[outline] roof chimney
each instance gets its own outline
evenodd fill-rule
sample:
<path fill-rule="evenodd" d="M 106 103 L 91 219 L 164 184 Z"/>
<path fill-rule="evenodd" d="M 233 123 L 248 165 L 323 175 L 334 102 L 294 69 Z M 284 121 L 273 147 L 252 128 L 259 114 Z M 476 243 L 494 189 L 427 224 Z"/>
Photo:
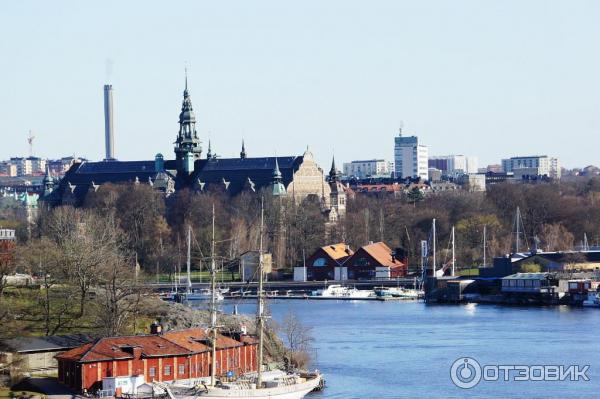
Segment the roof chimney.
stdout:
<path fill-rule="evenodd" d="M 151 324 L 150 329 L 150 334 L 155 335 L 163 334 L 162 333 L 162 326 L 156 321 L 155 321 Z"/>

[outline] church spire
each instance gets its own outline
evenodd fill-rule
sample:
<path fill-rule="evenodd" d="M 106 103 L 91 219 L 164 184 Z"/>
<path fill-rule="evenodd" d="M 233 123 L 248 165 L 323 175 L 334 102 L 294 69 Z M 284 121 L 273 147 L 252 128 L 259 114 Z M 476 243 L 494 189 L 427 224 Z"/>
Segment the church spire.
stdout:
<path fill-rule="evenodd" d="M 240 158 L 243 159 L 245 159 L 247 157 L 247 153 L 246 152 L 244 140 L 242 138 L 242 146 L 240 154 Z"/>

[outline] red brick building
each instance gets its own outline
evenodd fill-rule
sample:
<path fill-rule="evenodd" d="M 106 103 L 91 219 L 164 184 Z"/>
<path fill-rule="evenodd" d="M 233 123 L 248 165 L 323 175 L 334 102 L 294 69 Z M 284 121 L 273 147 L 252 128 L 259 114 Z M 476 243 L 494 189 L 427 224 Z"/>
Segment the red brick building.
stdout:
<path fill-rule="evenodd" d="M 384 242 L 376 242 L 359 248 L 351 257 L 344 262 L 344 266 L 347 270 L 348 279 L 355 280 L 362 279 L 393 278 L 406 276 L 407 272 L 407 259 L 400 260 L 392 250 Z"/>
<path fill-rule="evenodd" d="M 338 243 L 318 248 L 306 261 L 306 276 L 307 280 L 319 280 L 317 281 L 331 280 L 335 280 L 335 268 L 340 266 L 354 253 L 345 243 Z"/>
<path fill-rule="evenodd" d="M 200 328 L 195 328 L 154 335 L 131 336 L 103 338 L 62 353 L 56 356 L 58 363 L 58 378 L 60 382 L 78 391 L 101 389 L 103 379 L 109 377 L 123 377 L 144 376 L 145 382 L 160 381 L 169 381 L 192 378 L 206 377 L 211 375 L 211 352 L 206 331 Z M 220 335 L 217 341 L 216 375 L 221 376 L 230 371 L 237 375 L 257 370 L 256 351 L 256 339 L 242 335 L 239 340 Z"/>

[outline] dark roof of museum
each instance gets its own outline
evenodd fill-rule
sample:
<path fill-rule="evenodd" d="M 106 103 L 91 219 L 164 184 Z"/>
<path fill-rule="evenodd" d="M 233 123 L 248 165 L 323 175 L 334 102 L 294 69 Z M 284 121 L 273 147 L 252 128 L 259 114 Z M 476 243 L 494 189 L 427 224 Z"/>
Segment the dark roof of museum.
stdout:
<path fill-rule="evenodd" d="M 276 165 L 275 157 L 261 157 L 257 158 L 219 158 L 207 160 L 203 159 L 194 161 L 194 173 L 190 177 L 177 176 L 176 161 L 170 160 L 164 162 L 165 173 L 175 180 L 177 188 L 188 187 L 194 189 L 221 189 L 227 191 L 230 195 L 235 195 L 246 189 L 251 189 L 257 191 L 270 185 L 273 181 L 273 171 Z M 156 180 L 158 174 L 156 170 L 155 161 L 111 161 L 74 163 L 59 184 L 46 200 L 55 204 L 61 203 L 66 196 L 72 195 L 77 203 L 82 203 L 87 193 L 94 185 L 128 183 L 133 183 L 137 180 L 142 184 L 148 184 L 150 180 Z M 284 156 L 276 158 L 282 177 L 282 182 L 286 186 L 292 182 L 294 173 L 303 161 L 303 156 Z"/>

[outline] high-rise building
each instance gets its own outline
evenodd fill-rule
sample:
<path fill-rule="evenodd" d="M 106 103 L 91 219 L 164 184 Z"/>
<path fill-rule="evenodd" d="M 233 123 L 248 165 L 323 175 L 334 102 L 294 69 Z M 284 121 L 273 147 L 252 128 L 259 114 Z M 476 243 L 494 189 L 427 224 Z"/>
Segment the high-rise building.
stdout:
<path fill-rule="evenodd" d="M 349 163 L 344 163 L 343 168 L 345 177 L 355 177 L 361 179 L 377 176 L 385 176 L 389 177 L 392 171 L 390 168 L 390 162 L 383 159 L 373 159 L 369 160 L 356 160 Z"/>
<path fill-rule="evenodd" d="M 424 180 L 428 180 L 428 147 L 419 143 L 417 136 L 402 136 L 402 131 L 400 130 L 400 135 L 394 138 L 395 142 L 394 156 L 395 164 L 395 176 L 398 178 L 409 178 L 419 177 Z"/>
<path fill-rule="evenodd" d="M 527 169 L 529 174 L 535 174 L 541 176 L 546 176 L 558 179 L 561 177 L 561 171 L 558 158 L 552 158 L 545 155 L 541 155 L 537 156 L 520 156 L 502 160 L 502 168 L 504 172 L 514 172 L 520 169 Z M 531 173 L 532 170 L 536 173 Z"/>

